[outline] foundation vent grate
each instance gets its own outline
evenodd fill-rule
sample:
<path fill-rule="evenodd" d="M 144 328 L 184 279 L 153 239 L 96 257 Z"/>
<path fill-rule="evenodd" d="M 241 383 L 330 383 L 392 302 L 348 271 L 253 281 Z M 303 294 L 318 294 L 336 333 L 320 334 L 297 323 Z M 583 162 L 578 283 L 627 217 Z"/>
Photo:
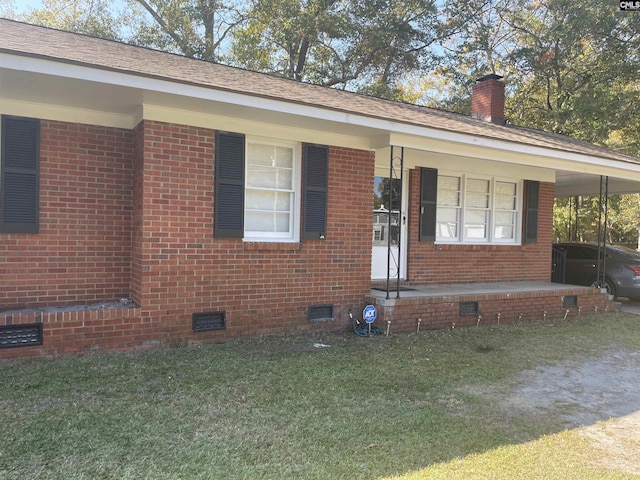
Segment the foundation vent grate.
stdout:
<path fill-rule="evenodd" d="M 478 301 L 469 301 L 467 302 L 460 302 L 459 307 L 459 315 L 463 316 L 478 315 L 479 311 Z"/>
<path fill-rule="evenodd" d="M 14 325 L 0 326 L 0 348 L 22 347 L 43 344 L 43 326 L 40 322 L 35 324 Z"/>
<path fill-rule="evenodd" d="M 219 311 L 215 312 L 194 313 L 192 316 L 192 328 L 194 332 L 199 332 L 219 330 L 225 330 L 226 311 Z"/>
<path fill-rule="evenodd" d="M 333 316 L 333 305 L 313 305 L 308 307 L 308 318 L 309 322 L 319 322 L 332 321 L 334 317 Z"/>
<path fill-rule="evenodd" d="M 578 300 L 577 295 L 567 295 L 563 297 L 563 308 L 573 308 L 578 306 Z"/>

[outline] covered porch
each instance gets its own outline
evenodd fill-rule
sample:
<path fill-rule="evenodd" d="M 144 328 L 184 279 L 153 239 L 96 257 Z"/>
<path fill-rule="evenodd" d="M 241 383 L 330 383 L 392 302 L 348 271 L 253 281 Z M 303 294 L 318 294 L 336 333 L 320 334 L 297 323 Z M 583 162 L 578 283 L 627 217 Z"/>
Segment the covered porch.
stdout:
<path fill-rule="evenodd" d="M 377 157 L 382 172 L 385 156 L 388 160 L 389 184 L 398 186 L 385 189 L 381 202 L 395 207 L 398 213 L 395 224 L 391 215 L 387 216 L 389 232 L 396 225 L 407 225 L 397 229 L 395 238 L 380 246 L 381 255 L 373 257 L 374 268 L 377 260 L 382 264 L 386 279 L 372 275 L 372 288 L 365 301 L 378 309 L 377 325 L 397 331 L 493 325 L 523 321 L 571 319 L 590 314 L 602 314 L 621 310 L 621 304 L 608 295 L 605 289 L 551 282 L 552 246 L 553 241 L 551 211 L 554 198 L 579 195 L 600 196 L 600 230 L 605 238 L 609 194 L 640 193 L 640 179 L 635 165 L 622 164 L 597 157 L 598 151 L 583 152 L 587 160 L 561 152 L 557 158 L 545 157 L 544 174 L 532 170 L 522 174 L 522 178 L 538 176 L 545 195 L 544 207 L 535 199 L 535 223 L 540 235 L 531 242 L 526 233 L 529 223 L 523 219 L 514 230 L 522 229 L 522 235 L 511 247 L 488 242 L 484 245 L 449 242 L 436 237 L 432 247 L 425 248 L 415 241 L 422 233 L 422 222 L 415 221 L 419 211 L 416 204 L 424 208 L 423 196 L 414 194 L 420 182 L 405 181 L 413 169 L 426 166 L 444 168 L 436 154 L 430 153 L 427 164 L 418 151 L 410 148 L 393 146 Z M 501 272 L 501 267 L 516 257 L 526 258 L 525 262 L 516 263 L 519 269 L 530 268 L 536 271 L 529 279 L 515 271 Z M 507 169 L 496 161 L 476 158 L 471 168 L 479 169 L 485 164 L 487 172 Z M 534 254 L 521 255 L 525 248 L 537 248 Z M 417 258 L 423 262 L 420 269 L 411 266 Z M 470 273 L 465 277 L 459 273 L 461 264 Z M 438 270 L 443 258 L 447 261 L 447 269 Z M 441 159 L 453 163 L 457 157 L 451 155 Z M 604 269 L 599 267 L 598 278 L 604 277 Z M 434 193 L 433 208 L 438 210 Z M 525 208 L 531 199 L 525 197 Z M 376 238 L 374 234 L 374 254 Z"/>

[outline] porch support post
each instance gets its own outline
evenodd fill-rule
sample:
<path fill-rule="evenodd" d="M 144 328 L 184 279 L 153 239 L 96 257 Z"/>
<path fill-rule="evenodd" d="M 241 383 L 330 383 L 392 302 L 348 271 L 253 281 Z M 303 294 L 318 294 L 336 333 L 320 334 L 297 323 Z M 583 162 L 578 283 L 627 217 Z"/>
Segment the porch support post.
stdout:
<path fill-rule="evenodd" d="M 601 286 L 605 285 L 606 253 L 608 214 L 608 186 L 609 176 L 600 176 L 599 207 L 598 230 L 598 248 L 597 271 L 597 283 Z"/>
<path fill-rule="evenodd" d="M 390 286 L 392 263 L 395 268 L 396 284 L 396 298 L 400 297 L 401 258 L 402 252 L 401 248 L 402 242 L 401 232 L 403 224 L 406 220 L 402 207 L 403 168 L 404 158 L 404 147 L 397 147 L 392 145 L 390 149 L 390 163 L 388 201 L 388 227 L 387 244 L 388 242 L 387 262 L 386 298 L 390 299 Z M 393 258 L 392 243 L 394 236 L 397 242 L 397 258 Z M 397 220 L 396 235 L 392 235 L 392 227 L 394 216 Z M 399 187 L 397 190 L 393 187 L 398 184 L 395 180 L 399 180 Z"/>

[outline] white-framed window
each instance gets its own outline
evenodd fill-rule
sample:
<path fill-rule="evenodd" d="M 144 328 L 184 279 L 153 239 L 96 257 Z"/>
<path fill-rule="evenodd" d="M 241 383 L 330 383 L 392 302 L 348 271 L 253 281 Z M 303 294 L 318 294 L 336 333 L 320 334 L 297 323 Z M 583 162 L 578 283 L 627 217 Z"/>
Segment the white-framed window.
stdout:
<path fill-rule="evenodd" d="M 442 173 L 438 175 L 436 227 L 436 242 L 445 243 L 519 244 L 520 240 L 520 230 L 522 214 L 521 201 L 522 181 L 477 175 L 451 175 Z"/>
<path fill-rule="evenodd" d="M 254 137 L 247 137 L 246 148 L 244 233 L 244 240 L 255 241 L 299 241 L 300 180 L 301 146 L 294 142 L 280 141 Z"/>

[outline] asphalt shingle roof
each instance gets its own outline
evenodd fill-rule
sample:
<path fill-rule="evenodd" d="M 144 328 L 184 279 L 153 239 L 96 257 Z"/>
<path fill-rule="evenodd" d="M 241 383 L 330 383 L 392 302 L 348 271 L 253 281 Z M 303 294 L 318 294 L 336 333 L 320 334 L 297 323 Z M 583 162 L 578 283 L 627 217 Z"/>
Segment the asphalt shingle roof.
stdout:
<path fill-rule="evenodd" d="M 298 82 L 270 75 L 190 58 L 178 55 L 53 29 L 0 19 L 0 52 L 20 56 L 26 56 L 158 79 L 314 107 L 417 126 L 585 155 L 640 165 L 640 159 L 632 156 L 560 135 L 522 127 L 497 125 L 469 116 L 426 107 L 396 102 L 325 87 Z"/>

